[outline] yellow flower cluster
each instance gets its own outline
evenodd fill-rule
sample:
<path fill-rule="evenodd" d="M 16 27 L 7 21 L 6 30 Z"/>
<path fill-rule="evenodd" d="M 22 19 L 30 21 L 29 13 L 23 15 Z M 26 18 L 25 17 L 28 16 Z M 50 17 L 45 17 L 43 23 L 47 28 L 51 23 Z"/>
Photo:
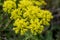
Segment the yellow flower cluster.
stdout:
<path fill-rule="evenodd" d="M 47 10 L 42 10 L 40 6 L 42 6 L 43 4 L 46 5 L 45 1 L 44 0 L 39 0 L 38 2 L 37 0 L 21 0 L 19 2 L 17 5 L 19 6 L 16 8 L 16 3 L 14 1 L 10 0 L 9 1 L 6 0 L 6 1 L 5 0 L 3 5 L 3 9 L 5 12 L 7 12 L 11 14 L 11 17 L 10 17 L 12 20 L 14 20 L 13 26 L 16 26 L 13 29 L 15 31 L 15 33 L 20 33 L 21 35 L 24 35 L 26 32 L 30 31 L 33 35 L 37 35 L 37 33 L 41 33 L 43 31 L 45 26 L 49 25 L 50 20 L 54 17 L 52 16 L 51 12 Z M 44 25 L 46 25 L 44 26 Z"/>
<path fill-rule="evenodd" d="M 15 9 L 16 7 L 16 3 L 10 0 L 8 1 L 4 1 L 3 9 L 4 11 L 9 13 Z"/>
<path fill-rule="evenodd" d="M 3 0 L 6 1 L 12 1 L 16 2 L 18 0 Z"/>
<path fill-rule="evenodd" d="M 26 23 L 24 19 L 17 19 L 13 25 L 18 27 L 13 28 L 13 31 L 14 29 L 16 34 L 17 32 L 18 34 L 19 30 L 22 36 L 27 30 L 27 27 L 28 23 L 27 21 Z"/>
<path fill-rule="evenodd" d="M 16 9 L 11 12 L 11 17 L 9 18 L 14 19 L 21 18 L 21 14 L 22 15 L 20 10 L 18 9 Z"/>

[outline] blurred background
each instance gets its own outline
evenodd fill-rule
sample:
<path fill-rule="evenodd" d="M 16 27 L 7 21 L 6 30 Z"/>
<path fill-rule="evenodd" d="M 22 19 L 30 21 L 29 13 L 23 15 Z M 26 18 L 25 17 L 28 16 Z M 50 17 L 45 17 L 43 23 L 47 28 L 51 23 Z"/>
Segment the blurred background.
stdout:
<path fill-rule="evenodd" d="M 51 20 L 51 22 L 50 22 L 50 27 L 44 30 L 41 35 L 31 36 L 30 35 L 27 35 L 27 36 L 22 36 L 18 34 L 17 36 L 12 29 L 13 25 L 12 25 L 13 21 L 10 20 L 9 18 L 9 15 L 4 13 L 4 11 L 2 10 L 2 4 L 3 4 L 4 0 L 0 0 L 0 40 L 60 40 L 60 0 L 45 0 L 47 4 L 46 6 L 42 7 L 42 9 L 46 9 L 52 12 L 52 15 L 55 17 Z M 33 39 L 34 37 L 35 39 Z M 29 36 L 30 36 L 30 37 Z M 28 37 L 29 37 L 29 38 Z M 27 38 L 27 39 L 26 39 Z"/>

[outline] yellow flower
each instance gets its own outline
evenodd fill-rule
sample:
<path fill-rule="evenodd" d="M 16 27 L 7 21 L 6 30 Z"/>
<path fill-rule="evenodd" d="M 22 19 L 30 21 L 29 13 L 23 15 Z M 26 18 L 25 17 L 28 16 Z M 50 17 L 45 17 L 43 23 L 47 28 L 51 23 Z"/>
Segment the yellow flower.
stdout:
<path fill-rule="evenodd" d="M 12 29 L 17 33 L 20 29 L 20 31 L 19 34 L 21 31 L 21 35 L 23 35 L 27 30 L 27 24 L 28 26 L 27 22 L 24 21 L 24 19 L 17 19 L 14 24 L 14 26 L 18 26 Z M 16 31 L 16 29 L 17 29 L 17 30 Z"/>
<path fill-rule="evenodd" d="M 19 2 L 18 7 L 18 8 L 22 8 L 22 9 L 29 6 L 33 5 L 32 1 L 27 0 L 23 0 Z"/>
<path fill-rule="evenodd" d="M 12 1 L 4 1 L 3 8 L 4 11 L 10 13 L 12 11 L 14 11 L 12 10 L 16 8 L 16 3 Z"/>
<path fill-rule="evenodd" d="M 46 4 L 44 0 L 39 0 L 38 2 L 37 0 L 19 0 L 19 3 L 17 3 L 15 2 L 16 0 L 6 0 L 6 1 L 5 0 L 3 5 L 3 10 L 6 12 L 10 13 L 11 16 L 10 16 L 10 19 L 14 20 L 13 26 L 14 26 L 13 29 L 15 31 L 16 34 L 20 33 L 21 35 L 24 35 L 26 32 L 30 31 L 33 35 L 37 35 L 38 32 L 39 34 L 42 33 L 43 30 L 43 31 L 45 26 L 49 26 L 50 25 L 49 22 L 50 22 L 50 20 L 54 17 L 52 15 L 50 11 L 47 10 L 43 10 L 41 8 L 42 5 L 46 5 Z M 16 6 L 18 7 L 16 8 Z M 44 25 L 46 25 L 44 26 Z M 18 6 L 17 5 L 18 5 Z"/>
<path fill-rule="evenodd" d="M 14 19 L 21 18 L 22 13 L 21 12 L 19 9 L 16 9 L 11 12 L 11 17 L 9 18 Z"/>
<path fill-rule="evenodd" d="M 12 1 L 16 2 L 18 0 L 4 0 L 7 1 Z"/>

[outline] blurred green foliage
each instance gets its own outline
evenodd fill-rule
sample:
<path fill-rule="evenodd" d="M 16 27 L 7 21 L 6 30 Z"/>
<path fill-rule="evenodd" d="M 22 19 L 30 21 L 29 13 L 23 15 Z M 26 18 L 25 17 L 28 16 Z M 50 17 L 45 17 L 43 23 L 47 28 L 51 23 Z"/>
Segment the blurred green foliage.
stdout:
<path fill-rule="evenodd" d="M 57 11 L 56 9 L 59 9 L 60 8 L 60 5 L 59 4 L 60 4 L 60 0 L 46 0 L 47 3 L 47 6 L 45 8 L 49 9 L 52 13 L 53 14 L 54 18 L 53 20 L 51 20 L 51 24 L 50 27 L 47 30 L 43 31 L 41 35 L 39 34 L 35 36 L 33 35 L 28 32 L 28 34 L 26 34 L 26 36 L 21 36 L 21 35 L 17 34 L 14 33 L 14 31 L 12 30 L 13 25 L 12 24 L 13 23 L 13 20 L 12 21 L 9 19 L 9 15 L 5 14 L 2 9 L 3 0 L 0 0 L 0 40 L 60 40 L 60 19 L 59 18 L 60 18 L 60 16 L 58 16 L 59 13 L 60 13 L 59 11 Z M 57 15 L 56 17 L 55 15 Z M 57 16 L 58 16 L 58 17 Z"/>

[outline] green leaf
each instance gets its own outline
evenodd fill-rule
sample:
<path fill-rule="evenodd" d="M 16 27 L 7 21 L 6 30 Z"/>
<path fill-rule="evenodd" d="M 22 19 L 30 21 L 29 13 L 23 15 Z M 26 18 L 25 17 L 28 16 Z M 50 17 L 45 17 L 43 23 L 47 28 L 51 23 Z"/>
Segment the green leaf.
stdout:
<path fill-rule="evenodd" d="M 52 32 L 51 31 L 47 31 L 46 36 L 46 40 L 53 40 L 52 37 Z"/>

